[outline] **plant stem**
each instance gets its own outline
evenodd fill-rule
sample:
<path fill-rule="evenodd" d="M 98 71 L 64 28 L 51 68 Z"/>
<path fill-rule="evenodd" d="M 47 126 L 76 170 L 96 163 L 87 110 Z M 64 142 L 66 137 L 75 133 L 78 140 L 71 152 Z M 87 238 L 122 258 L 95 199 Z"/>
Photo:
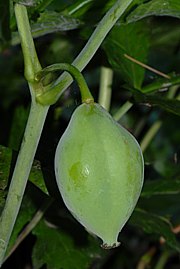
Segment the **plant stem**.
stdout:
<path fill-rule="evenodd" d="M 36 78 L 37 81 L 41 80 L 41 79 L 49 73 L 61 70 L 69 72 L 71 75 L 76 81 L 77 82 L 80 89 L 82 101 L 84 103 L 90 103 L 94 102 L 94 100 L 92 96 L 85 80 L 83 76 L 79 70 L 77 68 L 70 64 L 66 63 L 61 63 L 57 64 L 54 64 L 45 68 L 41 71 L 37 73 Z M 51 103 L 52 102 L 56 102 L 57 101 L 52 99 Z M 37 94 L 36 99 L 38 102 L 38 96 Z"/>
<path fill-rule="evenodd" d="M 44 122 L 48 111 L 48 107 L 44 107 L 36 103 L 32 103 L 30 112 L 25 132 L 21 147 L 16 164 L 12 178 L 7 197 L 4 209 L 1 216 L 0 223 L 0 266 L 1 266 L 7 247 L 14 225 L 17 217 L 25 189 L 34 157 L 40 137 Z"/>
<path fill-rule="evenodd" d="M 101 67 L 100 83 L 99 98 L 98 103 L 102 106 L 108 111 L 109 111 L 110 107 L 112 91 L 112 87 L 113 76 L 113 72 L 111 68 L 105 67 L 103 67 L 105 66 Z"/>
<path fill-rule="evenodd" d="M 122 116 L 134 105 L 129 101 L 126 101 L 118 110 L 113 116 L 113 118 L 117 121 L 119 121 Z"/>
<path fill-rule="evenodd" d="M 16 3 L 14 9 L 15 13 L 17 22 L 18 30 L 20 37 L 21 43 L 24 59 L 24 67 L 25 65 L 24 73 L 25 77 L 28 82 L 34 82 L 34 77 L 36 73 L 42 69 L 39 61 L 37 55 L 31 33 L 31 31 L 28 16 L 26 7 L 22 5 Z"/>
<path fill-rule="evenodd" d="M 16 18 L 21 40 L 22 47 L 25 63 L 25 74 L 26 78 L 29 82 L 30 91 L 31 91 L 32 102 L 29 116 L 19 154 L 17 159 L 16 164 L 11 181 L 6 201 L 0 220 L 0 267 L 1 267 L 11 234 L 17 217 L 24 193 L 27 182 L 34 157 L 40 137 L 44 123 L 48 110 L 48 106 L 45 107 L 35 102 L 35 95 L 36 91 L 42 90 L 40 84 L 34 81 L 35 73 L 41 70 L 41 68 L 35 49 L 33 40 L 31 34 L 27 12 L 25 7 L 17 4 L 15 6 L 15 12 Z"/>
<path fill-rule="evenodd" d="M 160 257 L 155 267 L 155 269 L 163 269 L 164 268 L 166 263 L 168 259 L 171 255 L 172 254 L 167 251 L 164 251 Z"/>
<path fill-rule="evenodd" d="M 111 29 L 130 4 L 134 1 L 132 0 L 118 0 L 102 19 L 88 41 L 85 47 L 84 48 L 73 62 L 72 64 L 77 67 L 80 71 L 82 71 L 92 58 Z M 49 102 L 49 96 L 55 95 L 54 96 L 57 100 L 67 87 L 71 84 L 72 80 L 71 76 L 67 73 L 63 73 L 55 82 L 51 89 L 40 96 L 38 97 L 38 101 L 42 104 L 47 105 L 51 105 L 51 102 Z"/>
<path fill-rule="evenodd" d="M 148 131 L 141 142 L 140 145 L 142 152 L 144 152 L 150 143 L 153 138 L 156 134 L 162 125 L 162 121 L 160 120 L 159 120 L 155 122 Z"/>
<path fill-rule="evenodd" d="M 151 247 L 140 259 L 140 261 L 139 261 L 136 269 L 144 269 L 148 267 L 152 259 L 156 252 L 156 248 L 155 247 Z"/>

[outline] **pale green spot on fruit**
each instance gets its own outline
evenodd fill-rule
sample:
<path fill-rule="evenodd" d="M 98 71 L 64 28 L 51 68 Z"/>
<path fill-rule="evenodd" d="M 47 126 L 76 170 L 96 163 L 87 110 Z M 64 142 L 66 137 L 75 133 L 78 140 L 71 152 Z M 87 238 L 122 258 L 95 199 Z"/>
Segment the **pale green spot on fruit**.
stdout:
<path fill-rule="evenodd" d="M 118 246 L 117 238 L 119 233 L 129 218 L 133 211 L 139 197 L 142 188 L 144 169 L 143 159 L 140 147 L 134 137 L 126 130 L 114 121 L 110 114 L 99 105 L 95 103 L 89 104 L 81 104 L 75 111 L 65 132 L 60 140 L 56 151 L 55 162 L 56 177 L 58 186 L 65 204 L 74 216 L 89 232 L 94 234 L 103 239 L 103 248 L 110 248 Z"/>
<path fill-rule="evenodd" d="M 89 170 L 87 165 L 85 165 L 83 166 L 81 162 L 78 162 L 74 163 L 71 167 L 69 171 L 69 174 L 70 178 L 72 181 L 76 186 L 77 187 L 84 183 L 89 174 Z"/>

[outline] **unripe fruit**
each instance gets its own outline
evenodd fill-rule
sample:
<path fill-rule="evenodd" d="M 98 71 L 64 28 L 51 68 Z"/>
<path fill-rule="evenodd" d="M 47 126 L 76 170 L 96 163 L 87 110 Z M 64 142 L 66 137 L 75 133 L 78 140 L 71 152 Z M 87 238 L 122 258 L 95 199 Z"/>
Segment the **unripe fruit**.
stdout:
<path fill-rule="evenodd" d="M 73 114 L 69 124 L 66 130 L 60 140 L 56 151 L 55 160 L 55 170 L 57 183 L 63 199 L 67 207 L 78 221 L 89 231 L 102 239 L 104 248 L 110 248 L 118 246 L 117 237 L 122 228 L 129 218 L 137 202 L 142 188 L 144 168 L 143 159 L 140 147 L 134 137 L 125 129 L 114 121 L 110 114 L 98 104 L 94 103 L 88 104 L 84 103 L 77 108 Z"/>

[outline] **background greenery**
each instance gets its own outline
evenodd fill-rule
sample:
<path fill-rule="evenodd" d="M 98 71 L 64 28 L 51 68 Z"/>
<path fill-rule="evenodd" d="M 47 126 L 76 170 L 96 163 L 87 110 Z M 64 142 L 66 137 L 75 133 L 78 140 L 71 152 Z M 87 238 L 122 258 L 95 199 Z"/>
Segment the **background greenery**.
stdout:
<path fill-rule="evenodd" d="M 117 269 L 170 268 L 175 269 L 180 267 L 179 253 L 180 249 L 178 235 L 180 224 L 180 171 L 179 167 L 180 137 L 180 100 L 178 87 L 180 68 L 180 0 L 135 0 L 111 31 L 94 57 L 83 72 L 96 101 L 98 101 L 100 80 L 100 76 L 103 66 L 111 68 L 114 74 L 113 79 L 110 113 L 114 116 L 127 100 L 133 104 L 131 109 L 118 121 L 134 134 L 140 143 L 149 137 L 149 131 L 156 127 L 155 133 L 145 146 L 144 150 L 145 166 L 145 182 L 142 193 L 136 208 L 128 223 L 118 237 L 122 244 L 119 248 L 108 251 L 100 248 L 100 241 L 87 233 L 81 225 L 77 223 L 65 207 L 61 198 L 55 182 L 53 162 L 56 146 L 68 123 L 73 110 L 80 104 L 80 95 L 75 82 L 68 88 L 58 102 L 50 108 L 46 122 L 31 172 L 25 195 L 7 253 L 7 259 L 2 268 L 13 268 L 84 269 L 103 269 L 108 268 Z M 0 212 L 3 208 L 10 180 L 28 116 L 30 103 L 30 95 L 27 84 L 23 75 L 23 60 L 13 9 L 13 2 L 4 0 L 0 4 L 0 116 Z M 81 50 L 101 18 L 115 2 L 115 0 L 76 0 L 24 0 L 19 2 L 28 5 L 28 10 L 38 55 L 43 67 L 58 62 L 67 62 L 71 63 Z M 164 78 L 138 65 L 125 57 L 124 53 L 159 70 L 171 78 Z M 176 79 L 176 85 L 170 87 Z"/>

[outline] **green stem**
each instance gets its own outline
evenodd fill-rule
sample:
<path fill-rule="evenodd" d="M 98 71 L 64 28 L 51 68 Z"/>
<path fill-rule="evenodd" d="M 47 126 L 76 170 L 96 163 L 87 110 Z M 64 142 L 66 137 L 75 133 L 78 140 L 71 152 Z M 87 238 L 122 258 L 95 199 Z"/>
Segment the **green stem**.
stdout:
<path fill-rule="evenodd" d="M 152 247 L 141 257 L 136 269 L 143 269 L 147 268 L 151 261 L 156 251 L 156 248 L 154 247 Z"/>
<path fill-rule="evenodd" d="M 36 72 L 40 71 L 41 67 L 39 63 L 35 49 L 33 40 L 31 34 L 27 12 L 25 7 L 18 4 L 15 4 L 15 12 L 16 18 L 21 40 L 23 53 L 25 62 L 25 74 L 26 78 L 29 82 L 30 92 L 31 92 L 32 102 L 29 116 L 25 132 L 16 164 L 11 181 L 6 201 L 0 220 L 0 267 L 1 267 L 11 234 L 17 217 L 24 193 L 27 182 L 34 157 L 40 137 L 49 106 L 45 107 L 35 102 L 35 93 L 42 90 L 41 84 L 34 81 Z"/>
<path fill-rule="evenodd" d="M 32 38 L 30 26 L 26 7 L 22 5 L 16 3 L 14 8 L 17 22 L 18 30 L 20 37 L 21 43 L 24 59 L 24 67 L 25 65 L 24 71 L 25 77 L 28 82 L 34 82 L 34 77 L 36 73 L 42 69 L 39 61 L 37 55 L 34 44 L 33 38 Z"/>
<path fill-rule="evenodd" d="M 150 143 L 153 138 L 156 134 L 162 125 L 162 121 L 160 120 L 159 120 L 155 122 L 148 131 L 141 142 L 140 145 L 142 152 L 144 152 Z"/>
<path fill-rule="evenodd" d="M 45 68 L 41 71 L 37 73 L 36 78 L 37 81 L 41 80 L 45 76 L 50 73 L 53 72 L 61 70 L 69 72 L 71 75 L 77 82 L 80 89 L 82 100 L 83 103 L 90 103 L 94 102 L 94 100 L 90 92 L 86 82 L 83 76 L 79 70 L 77 68 L 70 64 L 66 63 L 61 63 L 57 64 L 54 64 Z M 57 101 L 52 99 L 51 102 L 55 102 Z M 36 98 L 38 102 L 38 94 L 36 97 Z"/>
<path fill-rule="evenodd" d="M 33 103 L 30 112 L 25 132 L 21 147 L 13 174 L 6 201 L 5 206 L 0 219 L 0 266 L 1 266 L 7 247 L 14 225 L 17 217 L 22 200 L 27 182 L 32 164 L 37 147 L 40 137 L 44 122 L 48 111 L 48 107 L 42 106 L 36 103 Z"/>
<path fill-rule="evenodd" d="M 133 105 L 131 102 L 127 101 L 119 108 L 119 109 L 113 116 L 113 118 L 117 121 L 119 121 L 124 114 L 128 111 L 129 111 L 129 110 Z"/>
<path fill-rule="evenodd" d="M 105 66 L 101 67 L 100 83 L 99 98 L 98 103 L 102 106 L 108 111 L 109 111 L 110 107 L 112 91 L 112 87 L 113 76 L 113 72 L 111 68 L 105 67 L 103 67 Z"/>
<path fill-rule="evenodd" d="M 102 19 L 88 41 L 85 47 L 84 48 L 73 62 L 72 64 L 77 67 L 80 71 L 82 71 L 92 58 L 102 43 L 106 36 L 117 21 L 127 8 L 133 1 L 134 0 L 118 0 Z M 38 97 L 38 100 L 41 104 L 46 105 L 51 105 L 52 95 L 54 96 L 53 100 L 55 99 L 57 100 L 67 87 L 71 84 L 72 80 L 71 76 L 67 73 L 63 73 L 56 81 L 49 91 L 45 92 L 45 93 Z"/>
<path fill-rule="evenodd" d="M 164 251 L 160 257 L 154 269 L 163 269 L 164 268 L 166 263 L 167 263 L 167 261 L 171 255 L 172 254 L 167 251 Z"/>

